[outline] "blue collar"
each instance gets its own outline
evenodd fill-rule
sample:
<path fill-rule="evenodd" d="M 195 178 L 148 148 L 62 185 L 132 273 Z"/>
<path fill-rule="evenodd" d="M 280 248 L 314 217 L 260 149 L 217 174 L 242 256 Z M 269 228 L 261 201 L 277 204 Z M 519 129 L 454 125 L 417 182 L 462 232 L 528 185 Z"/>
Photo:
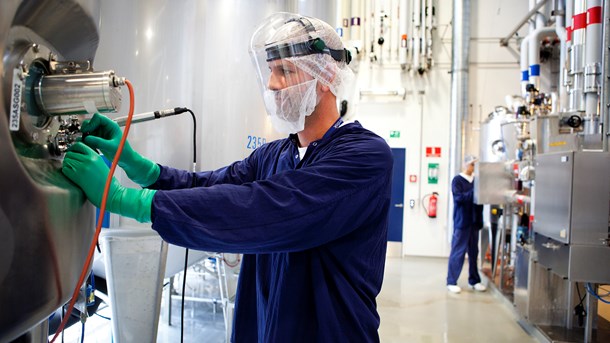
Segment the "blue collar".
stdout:
<path fill-rule="evenodd" d="M 327 131 L 323 136 L 322 138 L 313 142 L 317 142 L 325 139 L 330 136 L 333 132 L 343 124 L 343 119 L 339 118 Z M 297 143 L 298 141 L 298 135 L 295 133 L 289 135 L 289 139 L 298 147 Z"/>
<path fill-rule="evenodd" d="M 327 131 L 322 138 L 323 139 L 324 139 L 330 136 L 335 130 L 341 126 L 343 122 L 342 118 L 339 118 Z"/>

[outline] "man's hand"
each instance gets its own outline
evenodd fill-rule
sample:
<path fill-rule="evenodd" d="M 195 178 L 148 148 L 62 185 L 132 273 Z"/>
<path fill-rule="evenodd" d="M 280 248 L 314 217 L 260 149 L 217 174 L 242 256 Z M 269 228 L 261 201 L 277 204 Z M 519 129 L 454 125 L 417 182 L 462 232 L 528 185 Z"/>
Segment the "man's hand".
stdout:
<path fill-rule="evenodd" d="M 112 160 L 116 153 L 122 137 L 122 132 L 118 124 L 112 120 L 97 113 L 91 119 L 83 122 L 81 129 L 84 135 L 83 142 L 93 149 L 98 149 L 108 158 Z M 124 169 L 128 177 L 138 184 L 144 187 L 151 185 L 157 180 L 160 172 L 159 166 L 153 162 L 143 157 L 131 148 L 126 140 L 119 162 L 119 166 Z"/>
<path fill-rule="evenodd" d="M 86 196 L 95 206 L 100 207 L 105 186 L 109 170 L 102 158 L 94 151 L 83 143 L 79 142 L 71 147 L 65 155 L 62 168 L 64 175 L 75 183 L 84 191 Z M 141 222 L 150 222 L 152 200 L 156 191 L 145 189 L 138 190 L 123 187 L 113 176 L 108 193 L 106 209 L 111 212 L 136 219 Z"/>

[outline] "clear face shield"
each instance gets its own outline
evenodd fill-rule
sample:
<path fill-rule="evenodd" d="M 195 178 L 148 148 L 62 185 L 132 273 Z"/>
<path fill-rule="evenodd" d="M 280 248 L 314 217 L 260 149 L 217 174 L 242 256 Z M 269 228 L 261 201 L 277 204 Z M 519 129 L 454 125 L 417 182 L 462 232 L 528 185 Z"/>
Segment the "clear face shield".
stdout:
<path fill-rule="evenodd" d="M 316 29 L 309 19 L 295 14 L 285 13 L 276 13 L 269 18 L 254 33 L 251 40 L 250 53 L 257 72 L 258 80 L 268 114 L 275 129 L 283 133 L 294 133 L 304 130 L 305 117 L 311 115 L 319 101 L 317 91 L 318 82 L 324 83 L 324 78 L 319 75 L 320 71 L 328 70 L 326 60 L 322 55 L 330 56 L 332 50 L 338 53 L 346 54 L 345 50 L 339 52 L 326 47 L 324 42 L 317 34 Z"/>

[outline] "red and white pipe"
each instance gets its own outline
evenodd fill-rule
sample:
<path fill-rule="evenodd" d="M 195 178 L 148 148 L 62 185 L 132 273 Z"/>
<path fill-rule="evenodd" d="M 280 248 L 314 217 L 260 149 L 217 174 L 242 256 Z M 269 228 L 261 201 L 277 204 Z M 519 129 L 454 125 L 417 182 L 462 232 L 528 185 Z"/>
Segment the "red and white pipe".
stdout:
<path fill-rule="evenodd" d="M 601 0 L 587 0 L 585 40 L 584 69 L 584 89 L 585 111 L 585 133 L 592 134 L 598 133 L 599 129 L 599 114 L 598 107 L 599 97 L 598 93 L 600 82 L 602 54 L 602 13 Z"/>

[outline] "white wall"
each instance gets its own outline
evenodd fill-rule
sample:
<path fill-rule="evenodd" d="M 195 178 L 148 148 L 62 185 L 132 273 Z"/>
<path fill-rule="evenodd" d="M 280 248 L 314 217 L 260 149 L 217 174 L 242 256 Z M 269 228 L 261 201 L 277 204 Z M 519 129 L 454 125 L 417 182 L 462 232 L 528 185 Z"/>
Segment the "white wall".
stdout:
<path fill-rule="evenodd" d="M 448 168 L 451 68 L 452 4 L 447 1 L 435 1 L 438 28 L 433 33 L 433 52 L 434 64 L 431 70 L 422 76 L 400 69 L 395 60 L 385 60 L 382 67 L 378 62 L 370 65 L 367 58 L 363 59 L 358 75 L 357 89 L 391 89 L 405 87 L 409 93 L 404 101 L 393 97 L 354 97 L 354 111 L 350 116 L 361 121 L 364 125 L 385 138 L 392 147 L 406 147 L 406 169 L 403 244 L 403 255 L 447 256 L 450 248 L 447 224 L 450 189 L 447 172 Z M 510 49 L 517 51 L 517 45 L 513 42 L 509 49 L 500 46 L 498 41 L 511 31 L 519 20 L 527 13 L 527 0 L 520 0 L 512 3 L 500 2 L 471 1 L 471 41 L 469 79 L 469 100 L 471 110 L 464 124 L 464 145 L 467 153 L 478 153 L 478 135 L 479 123 L 498 105 L 503 105 L 505 95 L 519 93 L 519 73 L 518 56 L 512 54 Z M 428 218 L 421 206 L 421 198 L 434 191 L 439 193 L 438 214 L 436 218 Z M 439 185 L 427 184 L 427 163 L 440 163 Z M 425 157 L 425 147 L 441 147 L 442 153 L 440 158 Z M 401 130 L 401 139 L 390 138 L 390 130 Z M 418 183 L 410 183 L 407 178 L 412 174 L 418 177 Z M 416 205 L 412 210 L 408 205 L 410 199 L 414 199 Z M 519 34 L 527 33 L 525 28 Z"/>

